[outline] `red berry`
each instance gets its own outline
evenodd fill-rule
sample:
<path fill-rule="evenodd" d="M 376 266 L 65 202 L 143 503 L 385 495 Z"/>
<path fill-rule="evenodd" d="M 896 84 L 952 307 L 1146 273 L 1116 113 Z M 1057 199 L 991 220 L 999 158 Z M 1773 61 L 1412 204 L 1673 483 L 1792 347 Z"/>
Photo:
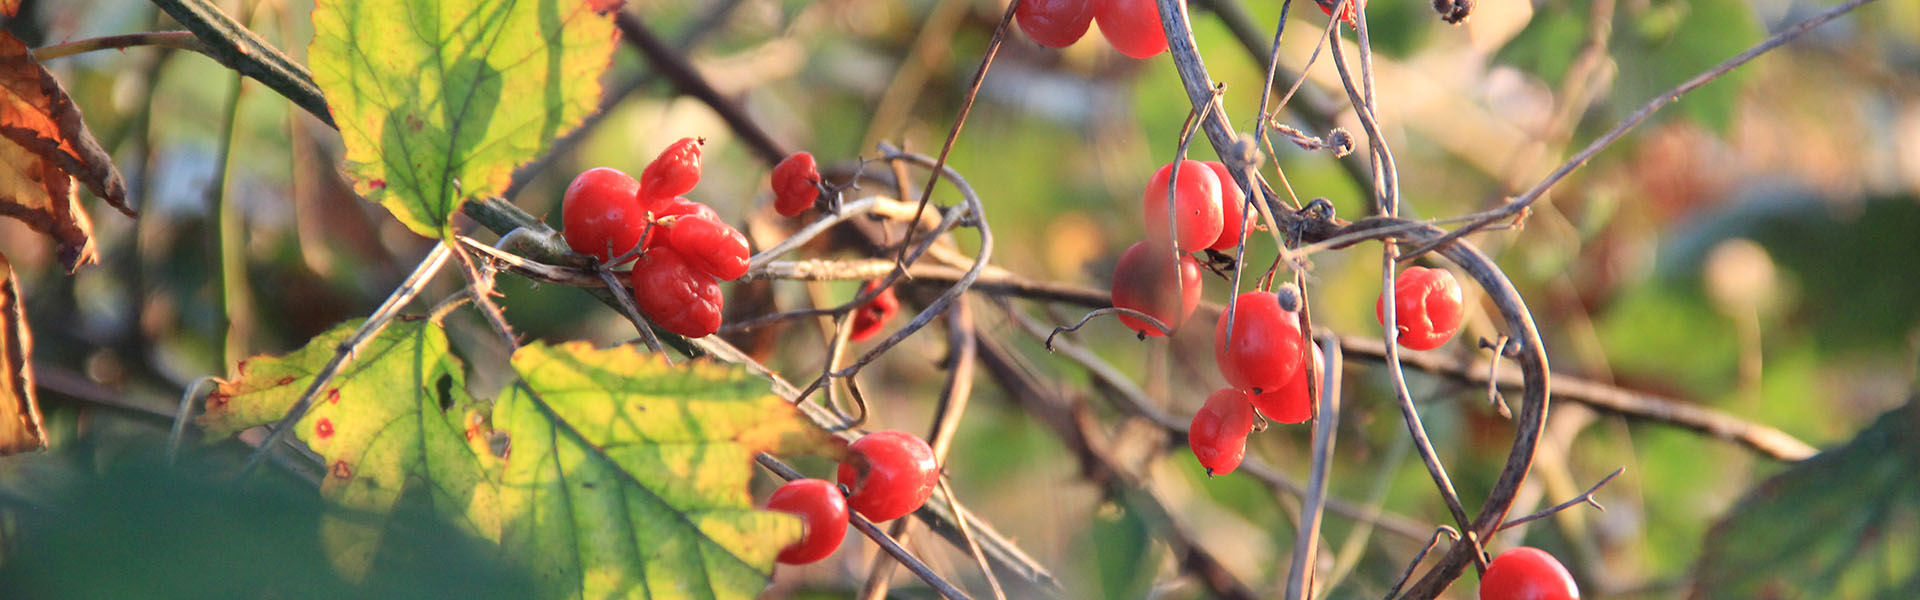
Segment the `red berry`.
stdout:
<path fill-rule="evenodd" d="M 1350 26 L 1357 26 L 1357 13 L 1358 7 L 1365 5 L 1366 0 L 1348 0 L 1339 19 Z M 1316 0 L 1316 4 L 1327 16 L 1332 16 L 1333 7 L 1339 4 L 1341 0 Z"/>
<path fill-rule="evenodd" d="M 916 510 L 931 496 L 938 481 L 939 473 L 932 449 L 924 440 L 910 433 L 889 430 L 870 433 L 849 445 L 849 458 L 838 467 L 837 481 L 852 490 L 847 502 L 852 508 L 872 521 L 885 521 L 909 514 Z"/>
<path fill-rule="evenodd" d="M 677 251 L 694 266 L 703 272 L 724 281 L 736 280 L 747 271 L 750 255 L 747 241 L 743 234 L 729 225 L 698 214 L 677 216 L 668 227 L 668 246 Z"/>
<path fill-rule="evenodd" d="M 799 479 L 788 482 L 774 492 L 767 501 L 766 509 L 789 513 L 801 518 L 803 526 L 802 538 L 783 549 L 777 556 L 777 562 L 788 564 L 806 564 L 818 561 L 832 554 L 842 544 L 849 521 L 848 509 L 845 498 L 834 484 L 820 479 Z"/>
<path fill-rule="evenodd" d="M 1276 293 L 1253 291 L 1241 294 L 1234 302 L 1231 346 L 1228 345 L 1228 313 L 1223 312 L 1216 325 L 1214 352 L 1217 364 L 1226 380 L 1235 387 L 1254 392 L 1278 391 L 1301 370 L 1303 343 L 1296 312 L 1283 309 Z"/>
<path fill-rule="evenodd" d="M 1312 357 L 1313 369 L 1302 368 L 1279 389 L 1251 395 L 1251 399 L 1254 407 L 1260 414 L 1273 421 L 1286 424 L 1301 423 L 1312 417 L 1313 410 L 1308 388 L 1308 377 L 1319 376 L 1323 364 L 1317 347 L 1309 344 L 1308 351 Z"/>
<path fill-rule="evenodd" d="M 900 304 L 892 286 L 877 295 L 868 303 L 855 310 L 849 338 L 853 341 L 864 341 L 879 333 L 886 323 L 898 313 Z M 869 292 L 878 285 L 879 281 L 870 281 L 863 284 L 859 293 L 863 295 Z"/>
<path fill-rule="evenodd" d="M 674 197 L 648 200 L 642 199 L 643 207 L 656 222 L 654 233 L 648 235 L 643 241 L 647 249 L 669 245 L 670 241 L 664 226 L 657 224 L 658 221 L 671 217 L 692 216 L 718 223 L 724 222 L 715 211 L 703 203 L 692 201 L 683 197 Z"/>
<path fill-rule="evenodd" d="M 1022 31 L 1042 46 L 1057 48 L 1069 46 L 1077 41 L 1087 32 L 1095 12 L 1095 0 L 1022 0 L 1016 11 L 1016 18 Z"/>
<path fill-rule="evenodd" d="M 662 247 L 648 250 L 634 266 L 631 275 L 635 301 L 642 313 L 656 324 L 673 333 L 692 338 L 703 337 L 716 331 L 720 325 L 723 300 L 718 283 L 710 276 L 694 267 L 675 249 Z"/>
<path fill-rule="evenodd" d="M 1245 197 L 1224 164 L 1218 161 L 1208 161 L 1204 163 L 1216 174 L 1221 192 L 1222 229 L 1216 241 L 1207 248 L 1225 252 L 1232 252 L 1239 243 L 1242 232 L 1244 210 L 1246 206 Z"/>
<path fill-rule="evenodd" d="M 1448 270 L 1413 266 L 1400 273 L 1395 280 L 1395 300 L 1396 326 L 1399 331 L 1398 342 L 1401 346 L 1416 350 L 1431 350 L 1444 344 L 1457 332 L 1464 318 L 1463 296 L 1458 282 Z M 1384 294 L 1376 301 L 1376 317 L 1384 325 Z"/>
<path fill-rule="evenodd" d="M 640 195 L 650 198 L 666 198 L 682 195 L 692 190 L 699 182 L 701 167 L 700 162 L 704 138 L 683 138 L 671 144 L 644 169 L 640 179 Z"/>
<path fill-rule="evenodd" d="M 1201 162 L 1187 160 L 1180 163 L 1179 181 L 1173 195 L 1174 207 L 1173 215 L 1179 248 L 1184 252 L 1195 252 L 1215 244 L 1224 228 L 1219 179 L 1214 171 Z M 1164 245 L 1168 243 L 1169 230 L 1167 220 L 1168 183 L 1172 174 L 1173 162 L 1158 171 L 1148 183 L 1143 198 L 1145 228 L 1148 239 Z"/>
<path fill-rule="evenodd" d="M 820 193 L 821 180 L 814 157 L 808 152 L 800 152 L 788 156 L 773 168 L 771 179 L 771 186 L 775 195 L 775 210 L 783 216 L 792 217 L 800 215 L 815 204 Z"/>
<path fill-rule="evenodd" d="M 1181 254 L 1176 268 L 1170 248 L 1142 240 L 1123 252 L 1115 267 L 1112 283 L 1112 300 L 1115 307 L 1132 309 L 1149 315 L 1165 324 L 1170 330 L 1178 329 L 1197 307 L 1202 285 L 1199 265 L 1192 257 Z M 1164 336 L 1161 331 L 1144 321 L 1122 313 L 1118 319 L 1128 328 L 1149 336 Z"/>
<path fill-rule="evenodd" d="M 1244 458 L 1246 438 L 1252 429 L 1253 413 L 1248 393 L 1226 387 L 1213 393 L 1196 413 L 1191 423 L 1188 435 L 1189 445 L 1201 465 L 1208 470 L 1209 475 L 1224 475 L 1236 469 Z"/>
<path fill-rule="evenodd" d="M 633 178 L 616 169 L 601 167 L 584 171 L 574 179 L 563 196 L 562 213 L 563 236 L 573 251 L 607 261 L 631 251 L 639 242 L 644 227 L 642 210 L 635 198 L 638 185 Z"/>
<path fill-rule="evenodd" d="M 1098 0 L 1095 7 L 1095 18 L 1103 35 L 1116 50 L 1127 56 L 1138 59 L 1150 58 L 1168 49 L 1168 45 L 1156 5 L 1154 0 Z"/>
<path fill-rule="evenodd" d="M 1480 600 L 1575 600 L 1579 598 L 1579 591 L 1571 575 L 1564 565 L 1547 552 L 1532 547 L 1517 547 L 1502 553 L 1492 561 L 1482 577 L 1479 595 Z"/>

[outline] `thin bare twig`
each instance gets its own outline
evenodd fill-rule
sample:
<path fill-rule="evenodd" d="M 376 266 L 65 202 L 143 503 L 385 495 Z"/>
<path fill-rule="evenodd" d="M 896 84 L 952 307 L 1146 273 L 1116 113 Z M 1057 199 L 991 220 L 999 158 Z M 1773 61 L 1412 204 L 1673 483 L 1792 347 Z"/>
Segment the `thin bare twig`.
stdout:
<path fill-rule="evenodd" d="M 1307 376 L 1318 378 L 1323 382 L 1316 425 L 1311 444 L 1312 461 L 1307 493 L 1303 501 L 1302 522 L 1296 533 L 1292 561 L 1286 580 L 1285 597 L 1289 600 L 1296 600 L 1306 597 L 1312 584 L 1311 572 L 1316 562 L 1314 558 L 1319 545 L 1320 526 L 1327 496 L 1326 489 L 1331 473 L 1331 459 L 1339 422 L 1340 392 L 1340 375 L 1343 359 L 1336 340 L 1325 340 L 1322 344 L 1325 359 L 1321 373 L 1312 373 L 1312 362 L 1305 365 L 1309 372 Z"/>
<path fill-rule="evenodd" d="M 1606 133 L 1596 139 L 1527 191 L 1500 207 L 1475 215 L 1475 221 L 1446 234 L 1408 253 L 1408 260 L 1501 221 L 1522 217 L 1529 207 L 1561 180 L 1665 106 L 1676 101 L 1683 95 L 1703 86 L 1762 55 L 1799 37 L 1809 31 L 1874 0 L 1851 0 L 1794 24 L 1743 52 L 1656 96 Z"/>
<path fill-rule="evenodd" d="M 374 338 L 401 309 L 423 290 L 426 284 L 445 264 L 451 252 L 451 247 L 443 241 L 436 244 L 413 272 L 361 325 L 349 338 L 338 345 L 332 357 L 313 377 L 312 381 L 283 417 L 273 426 L 270 434 L 251 454 L 236 475 L 236 479 L 242 479 L 253 473 L 276 446 L 294 427 L 310 407 L 313 399 L 369 340 Z"/>
<path fill-rule="evenodd" d="M 157 31 L 94 37 L 41 47 L 33 50 L 33 58 L 39 62 L 101 50 L 149 46 L 193 51 L 210 57 L 214 56 L 211 48 L 197 38 L 191 31 Z"/>
<path fill-rule="evenodd" d="M 1625 471 L 1623 466 L 1599 481 L 1577 497 L 1557 505 L 1523 517 L 1509 520 L 1500 526 L 1499 530 L 1503 531 L 1532 521 L 1547 517 L 1564 510 L 1580 504 L 1587 504 L 1593 506 L 1596 510 L 1605 511 L 1605 507 L 1599 504 L 1594 498 L 1594 494 L 1603 486 Z"/>

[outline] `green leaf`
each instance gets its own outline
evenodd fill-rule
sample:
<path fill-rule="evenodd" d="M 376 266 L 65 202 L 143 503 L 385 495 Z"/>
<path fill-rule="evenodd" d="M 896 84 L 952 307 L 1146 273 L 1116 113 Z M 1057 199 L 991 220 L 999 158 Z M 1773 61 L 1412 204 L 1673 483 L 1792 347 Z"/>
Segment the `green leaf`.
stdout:
<path fill-rule="evenodd" d="M 1762 39 L 1764 32 L 1749 3 L 1739 0 L 1658 0 L 1637 9 L 1623 9 L 1615 24 L 1614 54 L 1619 69 L 1612 96 L 1621 117 L 1673 87 L 1742 52 Z M 1733 71 L 1683 97 L 1675 106 L 1681 114 L 1723 135 L 1730 130 L 1739 91 L 1752 65 Z"/>
<path fill-rule="evenodd" d="M 503 557 L 529 567 L 544 596 L 629 597 L 752 597 L 765 588 L 777 552 L 801 534 L 796 518 L 753 508 L 748 489 L 756 451 L 830 451 L 829 436 L 768 390 L 767 383 L 739 369 L 706 363 L 675 366 L 626 346 L 601 351 L 583 343 L 522 348 L 511 361 L 520 376 L 493 405 L 469 397 L 464 372 L 440 326 L 418 319 L 390 324 L 349 363 L 298 424 L 296 434 L 324 458 L 328 470 L 320 491 L 335 505 L 321 525 L 321 536 L 337 567 L 352 577 L 366 573 L 388 545 L 382 539 L 403 496 L 416 499 L 472 535 L 499 543 Z M 213 438 L 279 419 L 359 323 L 349 321 L 284 357 L 253 358 L 241 365 L 239 380 L 220 382 L 199 422 Z"/>
<path fill-rule="evenodd" d="M 1754 488 L 1707 537 L 1694 595 L 1712 598 L 1920 598 L 1920 479 L 1913 475 L 1920 472 L 1920 410 L 1911 402 L 1887 413 L 1845 445 L 1804 461 Z"/>
<path fill-rule="evenodd" d="M 500 480 L 502 506 L 508 516 L 502 542 L 533 562 L 534 574 L 551 595 L 603 597 L 684 597 L 751 598 L 764 588 L 777 552 L 801 534 L 798 521 L 786 515 L 752 509 L 747 487 L 754 451 L 803 448 L 824 443 L 826 435 L 800 418 L 793 406 L 768 393 L 766 384 L 736 369 L 704 363 L 675 368 L 625 346 L 602 351 L 579 342 L 557 347 L 538 345 L 520 349 L 511 360 L 524 381 L 504 392 L 493 413 L 494 430 L 512 441 Z M 592 526 L 587 523 L 619 523 L 621 527 Z"/>
<path fill-rule="evenodd" d="M 617 36 L 611 18 L 593 11 L 598 2 L 571 1 L 389 0 L 319 0 L 313 14 L 315 37 L 309 52 L 315 80 L 326 94 L 340 128 L 356 192 L 383 204 L 416 233 L 439 238 L 462 201 L 500 193 L 508 187 L 512 168 L 536 157 L 594 109 L 601 94 L 600 77 L 608 67 Z"/>
<path fill-rule="evenodd" d="M 442 329 L 422 319 L 390 323 L 339 373 L 298 424 L 295 434 L 324 458 L 327 472 L 320 490 L 342 510 L 322 523 L 322 535 L 340 568 L 352 577 L 364 574 L 379 548 L 385 521 L 413 477 L 429 483 L 430 504 L 474 535 L 497 540 L 500 525 L 495 489 L 482 470 L 486 443 L 466 424 L 480 419 L 467 416 L 475 403 L 468 397 L 460 364 L 451 354 Z M 223 381 L 207 399 L 207 411 L 198 421 L 211 437 L 223 437 L 244 428 L 277 421 L 301 395 L 333 352 L 361 323 L 351 320 L 313 339 L 307 346 L 283 358 L 257 358 L 241 363 L 239 381 Z"/>

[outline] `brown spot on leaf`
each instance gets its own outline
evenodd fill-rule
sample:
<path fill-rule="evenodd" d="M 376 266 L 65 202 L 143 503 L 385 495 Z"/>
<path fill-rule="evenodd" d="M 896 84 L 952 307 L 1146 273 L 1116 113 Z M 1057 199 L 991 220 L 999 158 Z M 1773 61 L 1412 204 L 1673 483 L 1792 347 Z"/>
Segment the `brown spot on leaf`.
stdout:
<path fill-rule="evenodd" d="M 344 480 L 352 478 L 353 473 L 352 469 L 345 460 L 336 460 L 330 468 L 330 475 L 336 478 Z"/>
<path fill-rule="evenodd" d="M 315 425 L 315 434 L 323 441 L 330 439 L 334 432 L 334 428 L 329 418 L 320 418 Z"/>
<path fill-rule="evenodd" d="M 340 392 L 338 388 L 332 388 L 327 391 L 326 401 L 331 404 L 338 404 L 340 397 Z"/>
<path fill-rule="evenodd" d="M 383 179 L 374 179 L 369 183 L 370 187 L 376 190 L 385 189 L 387 186 L 387 182 Z"/>
<path fill-rule="evenodd" d="M 294 377 L 288 376 L 290 377 L 284 377 L 275 384 L 278 386 L 283 386 L 291 384 L 295 381 Z"/>

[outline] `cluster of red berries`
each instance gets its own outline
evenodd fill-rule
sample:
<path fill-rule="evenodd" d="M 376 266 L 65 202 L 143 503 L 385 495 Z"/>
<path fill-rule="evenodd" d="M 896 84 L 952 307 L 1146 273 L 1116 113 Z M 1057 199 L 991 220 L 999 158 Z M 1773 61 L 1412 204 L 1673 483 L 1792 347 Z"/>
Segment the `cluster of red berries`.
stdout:
<path fill-rule="evenodd" d="M 871 433 L 849 444 L 849 458 L 837 467 L 838 486 L 821 479 L 796 479 L 782 486 L 769 497 L 766 508 L 797 515 L 803 522 L 803 537 L 778 553 L 777 561 L 788 564 L 805 564 L 815 562 L 832 554 L 842 542 L 849 522 L 849 508 L 874 522 L 891 520 L 914 512 L 932 495 L 940 475 L 932 449 L 924 440 L 910 433 L 890 430 Z"/>
<path fill-rule="evenodd" d="M 1319 352 L 1306 342 L 1299 325 L 1300 290 L 1289 284 L 1270 291 L 1251 291 L 1236 296 L 1232 310 L 1221 315 L 1214 332 L 1216 365 L 1230 385 L 1210 395 L 1191 423 L 1188 441 L 1197 458 L 1213 475 L 1231 472 L 1240 464 L 1256 411 L 1270 421 L 1299 424 L 1313 416 L 1306 378 L 1319 370 Z M 1150 315 L 1171 330 L 1179 328 L 1197 307 L 1201 289 L 1200 265 L 1189 253 L 1205 250 L 1229 251 L 1239 245 L 1246 225 L 1245 198 L 1222 163 L 1185 160 L 1163 166 L 1148 183 L 1142 201 L 1147 238 L 1126 250 L 1116 264 L 1111 290 L 1113 306 Z M 1449 271 L 1412 266 L 1396 278 L 1395 318 L 1400 345 L 1424 351 L 1444 344 L 1458 330 L 1464 315 L 1461 290 Z M 1166 335 L 1141 319 L 1122 313 L 1121 323 L 1145 337 Z M 1385 323 L 1384 295 L 1376 307 L 1377 316 Z M 1304 366 L 1310 349 L 1314 366 Z"/>
<path fill-rule="evenodd" d="M 644 169 L 638 181 L 620 170 L 603 167 L 591 169 L 576 177 L 565 193 L 562 206 L 563 235 L 572 250 L 613 266 L 637 259 L 629 275 L 637 306 L 645 316 L 666 330 L 686 337 L 703 337 L 718 330 L 724 301 L 718 283 L 738 279 L 747 271 L 750 253 L 746 238 L 704 204 L 680 197 L 698 185 L 703 138 L 684 138 L 672 144 Z"/>
<path fill-rule="evenodd" d="M 1117 51 L 1136 59 L 1150 58 L 1168 49 L 1168 44 L 1154 0 L 1023 0 L 1016 10 L 1016 19 L 1023 31 L 1032 39 L 1043 46 L 1057 48 L 1069 46 L 1085 35 L 1091 23 L 1097 21 L 1102 34 Z"/>
<path fill-rule="evenodd" d="M 1517 547 L 1502 553 L 1491 562 L 1481 578 L 1479 596 L 1480 600 L 1577 600 L 1579 596 L 1578 588 L 1566 567 L 1547 552 L 1531 547 Z"/>

